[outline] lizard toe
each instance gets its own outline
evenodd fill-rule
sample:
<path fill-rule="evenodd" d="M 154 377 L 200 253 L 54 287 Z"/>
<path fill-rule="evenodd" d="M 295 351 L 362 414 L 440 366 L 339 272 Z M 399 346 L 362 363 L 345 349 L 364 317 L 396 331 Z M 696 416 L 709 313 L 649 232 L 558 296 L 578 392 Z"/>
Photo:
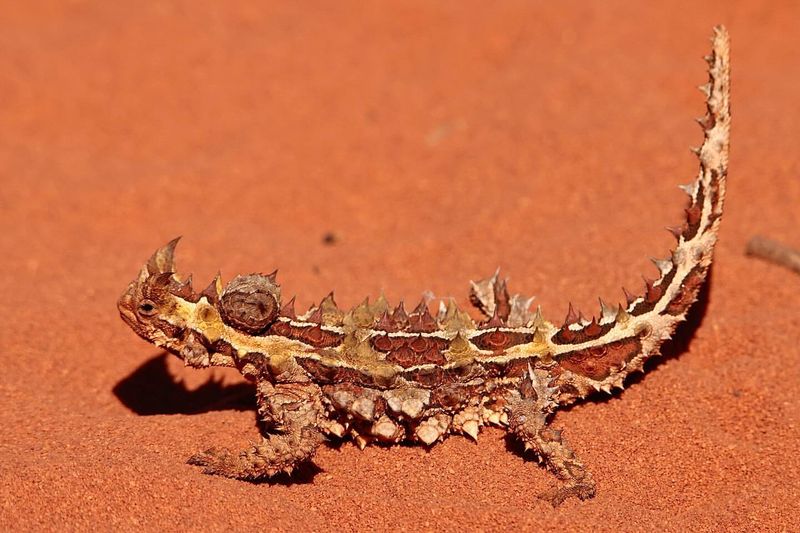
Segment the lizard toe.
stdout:
<path fill-rule="evenodd" d="M 592 481 L 581 480 L 554 487 L 547 491 L 538 495 L 539 498 L 549 502 L 553 507 L 557 507 L 567 499 L 571 497 L 576 497 L 582 500 L 594 498 L 596 490 L 595 485 Z"/>

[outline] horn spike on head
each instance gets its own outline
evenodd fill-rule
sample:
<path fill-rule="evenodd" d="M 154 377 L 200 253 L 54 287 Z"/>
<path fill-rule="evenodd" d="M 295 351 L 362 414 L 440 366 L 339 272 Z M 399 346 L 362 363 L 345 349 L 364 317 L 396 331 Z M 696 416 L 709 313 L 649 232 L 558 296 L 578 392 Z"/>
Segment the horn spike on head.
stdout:
<path fill-rule="evenodd" d="M 181 237 L 179 236 L 169 242 L 157 250 L 149 259 L 146 264 L 146 268 L 149 274 L 152 275 L 168 272 L 175 272 L 174 251 Z"/>
<path fill-rule="evenodd" d="M 172 274 L 172 282 L 169 290 L 175 295 L 187 300 L 194 300 L 196 295 L 192 283 L 192 276 L 190 273 L 182 282 L 177 274 Z"/>

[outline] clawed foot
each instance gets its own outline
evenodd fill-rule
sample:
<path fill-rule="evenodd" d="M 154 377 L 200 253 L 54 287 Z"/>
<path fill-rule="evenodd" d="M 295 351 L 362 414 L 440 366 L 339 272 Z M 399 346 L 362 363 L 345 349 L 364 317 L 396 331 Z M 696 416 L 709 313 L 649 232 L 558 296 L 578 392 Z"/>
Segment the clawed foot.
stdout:
<path fill-rule="evenodd" d="M 222 463 L 223 456 L 226 458 L 232 454 L 229 450 L 225 449 L 210 448 L 202 452 L 197 453 L 188 458 L 187 463 L 188 464 L 196 466 L 202 466 L 211 469 L 213 465 Z M 209 471 L 204 473 L 214 473 Z"/>
<path fill-rule="evenodd" d="M 589 480 L 581 480 L 566 483 L 562 485 L 556 486 L 545 492 L 538 495 L 538 498 L 542 499 L 551 503 L 554 508 L 564 502 L 568 497 L 576 497 L 582 500 L 593 498 L 595 494 L 595 485 L 593 481 Z"/>
<path fill-rule="evenodd" d="M 523 441 L 526 450 L 532 450 L 544 461 L 546 465 L 563 483 L 540 495 L 539 498 L 549 501 L 554 507 L 559 505 L 569 497 L 576 497 L 582 500 L 592 498 L 595 494 L 595 484 L 592 476 L 568 445 L 563 436 L 561 431 L 547 426 L 547 393 L 553 390 L 540 382 L 533 371 L 529 370 L 532 392 L 525 395 L 520 393 L 509 402 L 509 428 Z"/>
<path fill-rule="evenodd" d="M 188 464 L 203 467 L 203 473 L 244 480 L 255 481 L 266 479 L 282 471 L 284 469 L 273 468 L 260 458 L 251 452 L 244 451 L 237 453 L 227 449 L 211 448 L 192 456 L 187 460 Z"/>
<path fill-rule="evenodd" d="M 194 455 L 187 460 L 189 464 L 203 467 L 203 473 L 251 481 L 261 481 L 282 473 L 291 474 L 298 465 L 309 460 L 320 441 L 316 432 L 307 441 L 293 440 L 283 435 L 278 436 L 274 435 L 264 438 L 260 444 L 256 444 L 240 452 L 234 452 L 228 449 L 212 448 Z"/>
<path fill-rule="evenodd" d="M 239 455 L 227 449 L 210 448 L 202 452 L 197 453 L 191 456 L 187 461 L 188 464 L 203 467 L 203 473 L 213 475 L 219 475 L 227 477 L 238 477 L 239 469 Z"/>

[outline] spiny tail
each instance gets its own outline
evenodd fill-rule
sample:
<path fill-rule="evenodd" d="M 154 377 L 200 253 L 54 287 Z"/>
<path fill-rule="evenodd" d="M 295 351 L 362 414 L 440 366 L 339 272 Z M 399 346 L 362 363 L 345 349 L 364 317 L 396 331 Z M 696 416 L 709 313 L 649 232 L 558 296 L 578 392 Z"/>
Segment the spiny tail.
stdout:
<path fill-rule="evenodd" d="M 654 261 L 660 272 L 659 279 L 647 280 L 645 292 L 642 296 L 628 296 L 627 307 L 614 308 L 601 304 L 601 317 L 588 322 L 571 312 L 566 322 L 550 339 L 554 349 L 554 356 L 562 371 L 556 380 L 561 390 L 559 401 L 563 404 L 571 403 L 596 390 L 610 391 L 612 387 L 622 387 L 624 378 L 633 371 L 641 370 L 647 359 L 658 354 L 662 341 L 669 339 L 696 299 L 711 264 L 724 202 L 729 148 L 730 116 L 730 83 L 729 38 L 727 31 L 722 25 L 714 29 L 712 53 L 705 58 L 709 65 L 709 82 L 699 88 L 706 94 L 707 114 L 697 120 L 704 132 L 704 143 L 695 151 L 700 161 L 699 175 L 691 184 L 681 187 L 691 197 L 684 224 L 671 230 L 679 243 L 668 259 Z"/>

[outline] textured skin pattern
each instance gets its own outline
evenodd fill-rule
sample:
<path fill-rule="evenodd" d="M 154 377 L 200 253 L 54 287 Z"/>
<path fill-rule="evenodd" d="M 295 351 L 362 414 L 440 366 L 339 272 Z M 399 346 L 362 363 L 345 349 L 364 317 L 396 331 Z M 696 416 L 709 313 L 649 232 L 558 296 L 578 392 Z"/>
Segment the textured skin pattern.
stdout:
<path fill-rule="evenodd" d="M 708 84 L 701 87 L 707 97 L 707 114 L 699 120 L 706 139 L 696 152 L 701 165 L 697 179 L 682 188 L 690 196 L 683 225 L 672 229 L 678 244 L 667 259 L 653 261 L 661 272 L 658 279 L 646 281 L 643 295 L 626 295 L 626 306 L 609 306 L 602 302 L 599 315 L 588 320 L 572 308 L 560 327 L 544 319 L 540 310 L 530 311 L 531 299 L 508 293 L 506 282 L 498 274 L 471 284 L 470 300 L 484 317 L 478 322 L 451 301 L 441 303 L 433 315 L 425 298 L 410 312 L 401 304 L 393 308 L 381 297 L 344 312 L 338 308 L 331 294 L 302 316 L 294 312 L 294 299 L 283 303 L 275 274 L 238 276 L 224 287 L 219 275 L 199 294 L 175 269 L 174 254 L 177 239 L 156 251 L 118 301 L 119 313 L 139 336 L 176 354 L 192 367 L 232 366 L 257 384 L 259 415 L 266 430 L 260 443 L 240 452 L 210 449 L 189 459 L 208 473 L 249 480 L 268 478 L 310 459 L 326 438 L 350 436 L 359 445 L 413 441 L 429 446 L 455 432 L 477 439 L 481 427 L 490 423 L 508 429 L 539 457 L 563 482 L 542 496 L 556 505 L 571 495 L 584 499 L 594 495 L 596 483 L 559 432 L 547 426 L 557 407 L 571 404 L 599 390 L 622 388 L 626 375 L 643 369 L 646 359 L 658 354 L 661 343 L 670 337 L 695 300 L 711 263 L 725 194 L 729 138 L 729 42 L 726 30 L 719 26 L 714 32 Z"/>

